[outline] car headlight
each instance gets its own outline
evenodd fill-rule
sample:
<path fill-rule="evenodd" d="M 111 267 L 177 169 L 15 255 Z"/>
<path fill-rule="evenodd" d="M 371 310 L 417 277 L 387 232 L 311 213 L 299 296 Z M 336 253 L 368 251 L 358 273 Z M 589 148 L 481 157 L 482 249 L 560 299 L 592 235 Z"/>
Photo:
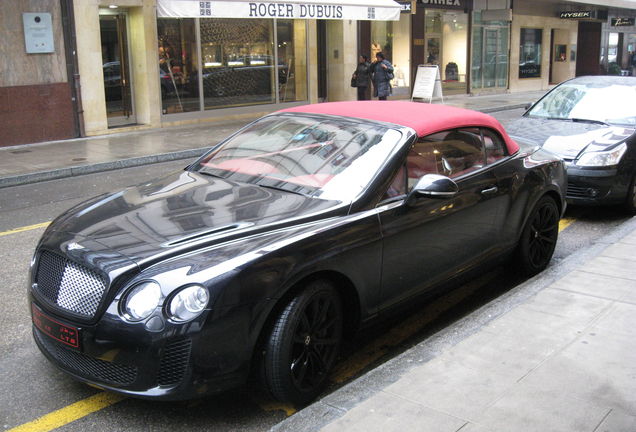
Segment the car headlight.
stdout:
<path fill-rule="evenodd" d="M 208 303 L 209 299 L 209 292 L 205 287 L 198 285 L 193 285 L 183 289 L 174 295 L 169 302 L 167 309 L 168 314 L 173 321 L 184 322 L 189 321 L 195 318 L 204 310 Z"/>
<path fill-rule="evenodd" d="M 617 165 L 627 148 L 626 144 L 624 143 L 619 146 L 609 151 L 593 152 L 584 153 L 575 163 L 578 166 L 596 167 Z"/>
<path fill-rule="evenodd" d="M 137 285 L 129 291 L 125 297 L 123 311 L 127 319 L 134 321 L 140 321 L 148 318 L 157 307 L 161 299 L 161 288 L 156 282 L 148 281 Z"/>

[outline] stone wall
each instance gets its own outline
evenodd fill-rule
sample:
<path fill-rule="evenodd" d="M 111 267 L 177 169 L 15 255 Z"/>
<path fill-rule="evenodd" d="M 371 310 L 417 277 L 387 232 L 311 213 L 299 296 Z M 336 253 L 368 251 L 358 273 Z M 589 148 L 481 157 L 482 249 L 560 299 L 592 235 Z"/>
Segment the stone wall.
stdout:
<path fill-rule="evenodd" d="M 71 85 L 68 81 L 60 1 L 45 0 L 2 0 L 0 18 L 0 146 L 8 146 L 29 143 L 73 138 L 75 134 L 73 113 Z M 54 53 L 26 54 L 23 13 L 50 13 L 52 18 Z"/>

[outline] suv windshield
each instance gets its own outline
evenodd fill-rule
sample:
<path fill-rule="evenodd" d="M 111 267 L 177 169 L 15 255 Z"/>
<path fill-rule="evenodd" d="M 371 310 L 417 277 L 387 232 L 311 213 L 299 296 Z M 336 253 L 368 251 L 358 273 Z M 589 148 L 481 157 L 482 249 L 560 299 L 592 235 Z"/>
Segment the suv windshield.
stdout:
<path fill-rule="evenodd" d="M 636 80 L 630 83 L 616 83 L 599 77 L 583 83 L 579 81 L 569 82 L 560 85 L 551 91 L 532 108 L 526 115 L 545 118 L 571 120 L 584 120 L 624 126 L 629 125 L 636 125 L 636 95 Z"/>
<path fill-rule="evenodd" d="M 193 169 L 201 173 L 241 182 L 281 189 L 330 200 L 351 201 L 370 183 L 402 138 L 401 132 L 381 124 L 350 119 L 283 114 L 264 117 L 221 144 L 197 163 Z"/>

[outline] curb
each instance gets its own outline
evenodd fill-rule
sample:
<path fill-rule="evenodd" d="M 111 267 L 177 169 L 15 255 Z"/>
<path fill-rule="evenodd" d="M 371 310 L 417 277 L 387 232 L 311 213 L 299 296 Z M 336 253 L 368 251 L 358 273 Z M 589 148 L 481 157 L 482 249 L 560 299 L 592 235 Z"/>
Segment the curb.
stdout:
<path fill-rule="evenodd" d="M 0 178 L 0 189 L 15 186 L 37 183 L 45 181 L 74 177 L 84 175 L 121 169 L 184 159 L 193 159 L 199 157 L 209 149 L 205 148 L 199 148 L 155 155 L 143 156 L 120 160 L 59 169 L 19 175 L 8 177 Z"/>

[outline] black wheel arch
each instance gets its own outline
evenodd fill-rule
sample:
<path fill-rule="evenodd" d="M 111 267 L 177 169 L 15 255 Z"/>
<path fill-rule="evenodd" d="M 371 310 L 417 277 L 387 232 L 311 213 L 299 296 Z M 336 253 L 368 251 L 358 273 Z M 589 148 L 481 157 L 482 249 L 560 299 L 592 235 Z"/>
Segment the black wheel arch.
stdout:
<path fill-rule="evenodd" d="M 336 271 L 326 270 L 322 270 L 305 275 L 292 283 L 288 287 L 267 314 L 266 318 L 261 326 L 256 339 L 251 360 L 250 376 L 254 377 L 258 371 L 263 353 L 263 347 L 277 319 L 289 302 L 311 283 L 318 280 L 326 280 L 332 283 L 340 296 L 342 303 L 343 316 L 344 320 L 343 327 L 344 336 L 346 340 L 352 339 L 358 329 L 360 322 L 360 301 L 357 290 L 352 281 L 342 273 Z"/>
<path fill-rule="evenodd" d="M 519 227 L 517 234 L 517 242 L 520 240 L 522 232 L 527 223 L 531 213 L 534 208 L 537 204 L 543 197 L 547 196 L 551 197 L 554 201 L 557 207 L 559 214 L 559 218 L 563 217 L 565 210 L 566 206 L 565 197 L 561 195 L 556 187 L 545 190 L 541 193 L 536 194 L 532 199 L 527 201 L 524 211 L 524 216 L 522 222 Z"/>

